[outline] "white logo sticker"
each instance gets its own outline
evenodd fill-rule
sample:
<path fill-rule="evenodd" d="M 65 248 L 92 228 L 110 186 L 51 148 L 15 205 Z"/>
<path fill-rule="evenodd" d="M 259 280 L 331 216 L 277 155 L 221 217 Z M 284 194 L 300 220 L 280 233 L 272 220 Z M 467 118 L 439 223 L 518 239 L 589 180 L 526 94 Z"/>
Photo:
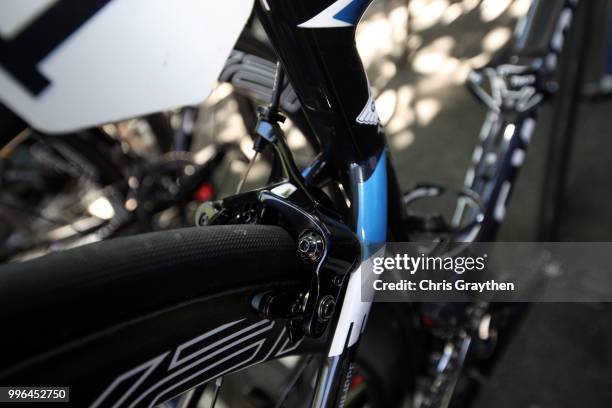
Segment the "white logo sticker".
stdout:
<path fill-rule="evenodd" d="M 378 125 L 379 121 L 379 117 L 376 109 L 375 102 L 372 92 L 371 88 L 372 87 L 368 86 L 369 94 L 368 100 L 367 100 L 366 104 L 356 119 L 356 123 L 367 125 Z"/>

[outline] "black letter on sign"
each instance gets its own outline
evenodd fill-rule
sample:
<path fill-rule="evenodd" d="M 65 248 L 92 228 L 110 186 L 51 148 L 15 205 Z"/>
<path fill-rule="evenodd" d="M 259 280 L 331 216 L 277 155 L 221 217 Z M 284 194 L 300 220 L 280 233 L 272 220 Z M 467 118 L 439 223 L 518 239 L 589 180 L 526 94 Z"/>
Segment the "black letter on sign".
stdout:
<path fill-rule="evenodd" d="M 0 64 L 15 78 L 20 82 L 35 96 L 41 93 L 50 83 L 38 69 L 38 64 L 48 55 L 77 30 L 111 0 L 59 0 L 34 21 L 26 27 L 14 38 L 9 41 L 0 38 Z"/>

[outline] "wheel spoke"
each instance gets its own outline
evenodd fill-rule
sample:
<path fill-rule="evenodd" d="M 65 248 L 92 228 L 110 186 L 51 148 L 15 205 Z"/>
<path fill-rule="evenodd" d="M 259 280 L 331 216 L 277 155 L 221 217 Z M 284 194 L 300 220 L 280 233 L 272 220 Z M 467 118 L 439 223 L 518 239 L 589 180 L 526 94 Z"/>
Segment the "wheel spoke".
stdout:
<path fill-rule="evenodd" d="M 308 355 L 302 358 L 301 358 L 294 369 L 292 374 L 281 395 L 281 397 L 275 406 L 275 408 L 281 408 L 284 403 L 307 367 L 312 360 L 313 356 L 312 355 Z"/>
<path fill-rule="evenodd" d="M 220 377 L 215 380 L 215 387 L 213 396 L 210 408 L 215 408 L 216 404 L 223 382 L 223 377 Z"/>

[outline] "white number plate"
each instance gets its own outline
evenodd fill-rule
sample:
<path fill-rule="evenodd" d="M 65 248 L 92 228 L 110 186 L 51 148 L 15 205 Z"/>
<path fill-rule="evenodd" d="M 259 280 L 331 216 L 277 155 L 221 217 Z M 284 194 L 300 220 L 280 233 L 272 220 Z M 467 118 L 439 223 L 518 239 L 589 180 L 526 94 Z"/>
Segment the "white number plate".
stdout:
<path fill-rule="evenodd" d="M 70 131 L 184 105 L 199 103 L 207 97 L 251 12 L 254 0 L 1 0 L 0 5 L 0 100 L 36 128 L 51 133 Z"/>

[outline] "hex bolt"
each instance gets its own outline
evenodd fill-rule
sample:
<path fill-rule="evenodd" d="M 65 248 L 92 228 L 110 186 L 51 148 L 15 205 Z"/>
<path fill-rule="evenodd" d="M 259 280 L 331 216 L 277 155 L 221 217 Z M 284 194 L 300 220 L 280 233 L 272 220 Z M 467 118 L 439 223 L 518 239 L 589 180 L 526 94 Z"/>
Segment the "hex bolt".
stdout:
<path fill-rule="evenodd" d="M 309 231 L 302 234 L 299 240 L 298 245 L 298 250 L 300 254 L 303 258 L 312 262 L 317 262 L 322 257 L 324 249 L 324 242 L 322 237 L 317 232 Z"/>
<path fill-rule="evenodd" d="M 290 305 L 289 312 L 291 316 L 293 316 L 298 315 L 301 310 L 301 306 L 302 307 L 300 300 L 296 300 Z"/>
<path fill-rule="evenodd" d="M 332 284 L 336 286 L 341 286 L 343 281 L 343 276 L 337 275 L 332 278 Z"/>
<path fill-rule="evenodd" d="M 317 311 L 318 318 L 322 321 L 328 321 L 333 315 L 335 308 L 335 301 L 332 295 L 326 295 L 320 302 Z"/>
<path fill-rule="evenodd" d="M 219 212 L 215 206 L 214 202 L 208 201 L 201 204 L 196 211 L 195 217 L 197 226 L 203 226 L 207 225 L 210 220 Z"/>

